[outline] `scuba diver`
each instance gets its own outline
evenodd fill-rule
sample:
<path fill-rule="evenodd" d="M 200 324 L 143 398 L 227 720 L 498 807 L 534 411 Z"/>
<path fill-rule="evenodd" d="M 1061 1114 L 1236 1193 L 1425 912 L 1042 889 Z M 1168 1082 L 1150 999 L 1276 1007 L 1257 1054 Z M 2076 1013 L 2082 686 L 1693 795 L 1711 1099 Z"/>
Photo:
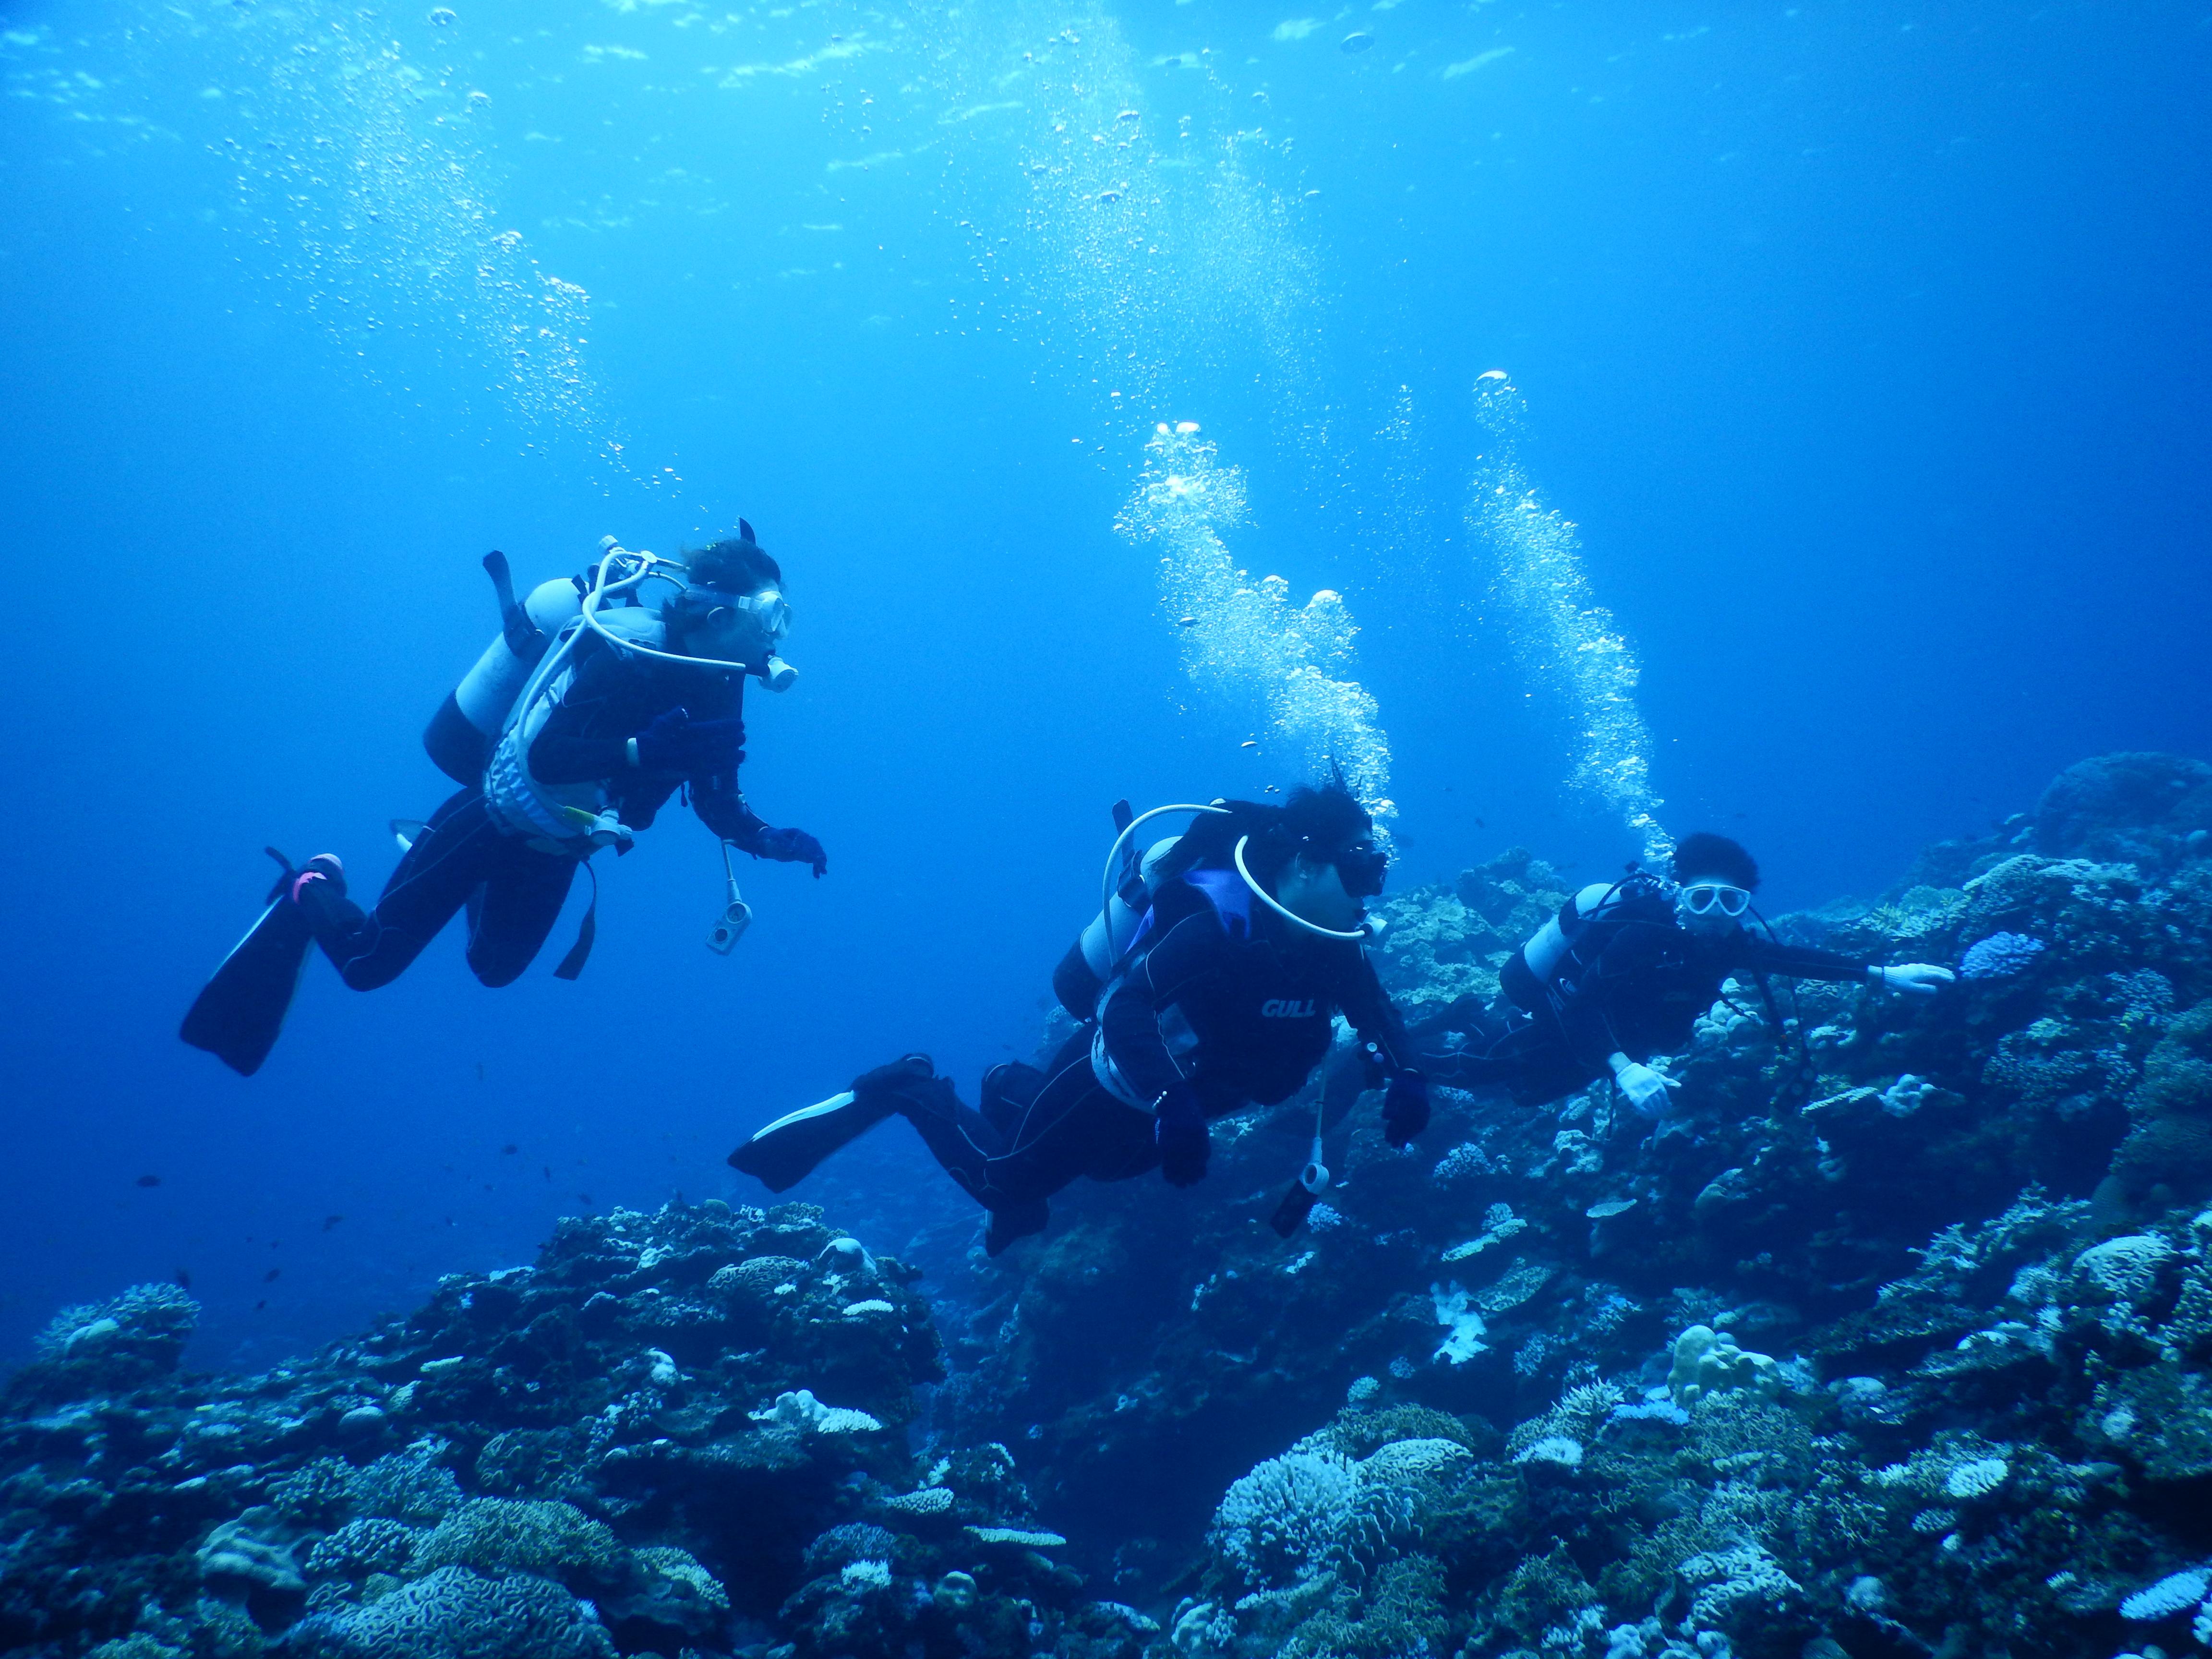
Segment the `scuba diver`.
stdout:
<path fill-rule="evenodd" d="M 730 1156 L 731 1164 L 781 1193 L 834 1152 L 893 1114 L 905 1115 L 947 1173 L 990 1212 L 985 1243 L 991 1255 L 1047 1226 L 1048 1199 L 1079 1176 L 1118 1182 L 1158 1168 L 1170 1184 L 1188 1188 L 1207 1172 L 1210 1118 L 1290 1098 L 1329 1054 L 1339 1011 L 1358 1031 L 1373 1081 L 1387 1083 L 1382 1125 L 1392 1145 L 1408 1146 L 1430 1119 L 1425 1080 L 1407 1063 L 1404 1028 L 1363 948 L 1381 926 L 1365 918 L 1363 902 L 1381 893 L 1388 860 L 1365 812 L 1340 785 L 1296 791 L 1280 808 L 1230 800 L 1126 817 L 1107 865 L 1104 902 L 1054 975 L 1054 989 L 1079 1024 L 1044 1070 L 1010 1061 L 986 1074 L 979 1110 L 967 1107 L 925 1054 L 912 1054 L 860 1076 L 846 1092 L 769 1123 Z M 1146 818 L 1176 810 L 1200 814 L 1190 830 L 1134 860 L 1121 850 Z M 1316 1138 L 1313 1160 L 1274 1218 L 1279 1232 L 1293 1232 L 1328 1179 Z"/>
<path fill-rule="evenodd" d="M 677 789 L 687 788 L 693 811 L 728 848 L 826 872 L 823 847 L 805 830 L 770 827 L 749 807 L 736 779 L 743 760 L 743 682 L 749 673 L 781 691 L 796 675 L 775 652 L 790 623 L 779 568 L 740 520 L 740 532 L 678 562 L 601 543 L 602 558 L 585 575 L 545 582 L 518 605 L 503 554 L 485 558 L 501 602 L 503 631 L 433 719 L 423 739 L 433 761 L 463 786 L 423 825 L 393 824 L 405 853 L 371 910 L 349 899 L 340 860 L 324 853 L 297 869 L 271 848 L 282 872 L 262 919 L 225 960 L 185 1018 L 181 1037 L 250 1076 L 273 1048 L 311 944 L 319 945 L 348 986 L 364 991 L 390 983 L 464 908 L 468 914 L 467 962 L 486 987 L 510 984 L 536 957 L 553 927 L 580 866 L 608 845 L 623 854 Z M 592 908 L 557 977 L 580 973 L 594 932 L 597 878 Z M 731 909 L 710 944 L 726 951 L 749 917 L 731 878 Z M 649 582 L 671 591 L 656 606 L 639 592 Z"/>
<path fill-rule="evenodd" d="M 1470 995 L 1422 1024 L 1425 1040 L 1458 1035 L 1464 1045 L 1419 1062 L 1434 1078 L 1466 1088 L 1501 1085 L 1528 1106 L 1558 1099 L 1609 1073 L 1640 1114 L 1658 1117 L 1680 1080 L 1664 1073 L 1662 1057 L 1688 1047 L 1695 1019 L 1722 999 L 1723 982 L 1733 974 L 1754 978 L 1777 1031 L 1782 1024 L 1766 982 L 1769 975 L 1840 982 L 1859 981 L 1909 995 L 1932 996 L 1955 975 L 1944 967 L 1923 963 L 1883 966 L 1781 941 L 1744 927 L 1760 876 L 1751 854 L 1729 837 L 1699 831 L 1683 839 L 1672 854 L 1672 884 L 1635 868 L 1620 882 L 1589 885 L 1573 896 L 1503 966 L 1500 996 L 1487 1010 Z"/>

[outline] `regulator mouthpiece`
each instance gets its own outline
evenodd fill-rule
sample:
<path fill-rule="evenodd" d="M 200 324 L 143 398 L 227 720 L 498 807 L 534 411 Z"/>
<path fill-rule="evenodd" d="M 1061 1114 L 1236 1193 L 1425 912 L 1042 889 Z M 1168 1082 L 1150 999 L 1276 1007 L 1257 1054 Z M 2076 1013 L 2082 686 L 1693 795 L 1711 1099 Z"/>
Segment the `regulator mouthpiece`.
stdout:
<path fill-rule="evenodd" d="M 788 690 L 798 677 L 798 670 L 779 656 L 770 655 L 763 667 L 757 671 L 758 676 L 769 690 L 780 693 Z"/>

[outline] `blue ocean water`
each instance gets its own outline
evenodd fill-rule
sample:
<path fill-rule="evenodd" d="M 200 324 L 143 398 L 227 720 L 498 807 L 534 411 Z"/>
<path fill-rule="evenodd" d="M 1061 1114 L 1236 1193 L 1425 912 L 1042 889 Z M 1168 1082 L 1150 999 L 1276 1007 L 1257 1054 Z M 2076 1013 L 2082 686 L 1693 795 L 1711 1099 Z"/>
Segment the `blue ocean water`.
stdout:
<path fill-rule="evenodd" d="M 1887 885 L 1923 842 L 1985 829 L 2081 755 L 2123 748 L 2212 753 L 2206 666 L 2208 20 L 2201 6 L 1381 6 L 1320 15 L 1291 6 L 492 4 L 20 3 L 0 4 L 0 438 L 15 556 L 18 846 L 6 892 L 0 1345 L 15 1352 L 56 1306 L 185 1272 L 205 1306 L 201 1362 L 257 1364 L 410 1303 L 441 1273 L 524 1261 L 560 1213 L 738 1190 L 721 1158 L 750 1127 L 909 1048 L 962 1079 L 1033 1045 L 1049 968 L 1095 903 L 1109 806 L 1291 787 L 1331 754 L 1394 806 L 1401 889 L 1523 844 L 1577 873 L 1615 869 L 1658 824 L 1737 833 L 1760 854 L 1780 908 Z M 529 580 L 580 569 L 601 535 L 671 552 L 744 515 L 787 568 L 799 685 L 750 703 L 747 790 L 764 815 L 821 836 L 831 870 L 742 869 L 759 921 L 727 960 L 702 948 L 721 882 L 711 838 L 676 812 L 605 877 L 598 950 L 581 981 L 479 988 L 448 938 L 390 989 L 356 997 L 316 963 L 269 1067 L 242 1080 L 175 1041 L 175 1021 L 266 886 L 262 846 L 338 853 L 371 888 L 398 858 L 386 821 L 426 815 L 446 792 L 417 735 L 496 625 L 477 559 L 499 546 Z M 907 1139 L 878 1135 L 834 1177 L 890 1228 L 964 1215 Z"/>

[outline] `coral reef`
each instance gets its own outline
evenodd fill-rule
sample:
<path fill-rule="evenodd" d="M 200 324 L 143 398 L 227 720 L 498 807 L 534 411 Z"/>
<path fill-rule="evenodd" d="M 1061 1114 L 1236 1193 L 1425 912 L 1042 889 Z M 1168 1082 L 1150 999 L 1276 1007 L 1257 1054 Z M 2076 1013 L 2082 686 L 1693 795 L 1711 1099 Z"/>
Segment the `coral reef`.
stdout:
<path fill-rule="evenodd" d="M 2136 754 L 2084 762 L 1989 837 L 1931 847 L 1887 895 L 1775 921 L 1778 936 L 1882 962 L 1951 962 L 1963 977 L 1924 1002 L 1853 985 L 1738 985 L 1698 1021 L 1672 1111 L 1653 1123 L 1600 1083 L 1538 1110 L 1442 1087 L 1419 1146 L 1389 1147 L 1371 1097 L 1326 1108 L 1331 1190 L 1289 1241 L 1267 1218 L 1307 1157 L 1316 1099 L 1217 1121 L 1209 1181 L 1189 1193 L 1151 1180 L 1069 1189 L 1046 1236 L 988 1259 L 969 1222 L 862 1244 L 800 1204 L 757 1211 L 714 1203 L 563 1224 L 535 1267 L 447 1279 L 414 1316 L 258 1378 L 196 1378 L 176 1370 L 194 1310 L 160 1286 L 62 1315 L 0 1401 L 0 1659 L 645 1653 L 807 1659 L 1060 1654 L 1070 1658 L 1792 1659 L 2183 1655 L 2212 1649 L 2212 766 Z M 1393 897 L 1378 965 L 1403 1004 L 1445 1028 L 1570 887 L 1543 861 L 1515 850 L 1442 886 Z"/>
<path fill-rule="evenodd" d="M 195 1310 L 179 1291 L 154 1286 L 60 1316 L 0 1405 L 0 1651 L 15 1659 L 287 1656 L 287 1659 L 607 1659 L 617 1654 L 929 1656 L 1004 1652 L 1134 1656 L 1145 1644 L 1143 1616 L 1090 1601 L 1036 1519 L 1003 1447 L 909 1446 L 920 1389 L 942 1375 L 938 1340 L 909 1269 L 832 1232 L 809 1205 L 750 1211 L 714 1201 L 563 1223 L 536 1266 L 448 1278 L 414 1316 L 258 1377 L 193 1378 L 175 1370 Z"/>
<path fill-rule="evenodd" d="M 1737 985 L 1698 1023 L 1673 1112 L 1654 1126 L 1600 1084 L 1539 1110 L 1439 1088 L 1434 1126 L 1409 1152 L 1381 1141 L 1370 1096 L 1329 1130 L 1337 1182 L 1297 1238 L 1278 1241 L 1265 1218 L 1302 1158 L 1313 1101 L 1218 1122 L 1206 1204 L 1145 1182 L 1069 1193 L 1047 1238 L 996 1263 L 928 1254 L 953 1375 L 933 1408 L 939 1429 L 1017 1444 L 1043 1513 L 1072 1536 L 1072 1558 L 1160 1617 L 1176 1652 L 1531 1656 L 2071 1655 L 2212 1646 L 2212 1615 L 2188 1589 L 2212 1554 L 2212 766 L 2136 755 L 2084 763 L 1989 838 L 1931 848 L 1887 895 L 1776 920 L 1779 936 L 1883 962 L 1944 961 L 1975 970 L 1926 1003 L 1846 985 Z M 1559 905 L 1571 884 L 1518 850 L 1439 887 L 1392 898 L 1378 964 L 1417 1018 L 1495 992 L 1498 964 Z M 1450 1444 L 1416 1482 L 1376 1486 L 1378 1452 Z"/>

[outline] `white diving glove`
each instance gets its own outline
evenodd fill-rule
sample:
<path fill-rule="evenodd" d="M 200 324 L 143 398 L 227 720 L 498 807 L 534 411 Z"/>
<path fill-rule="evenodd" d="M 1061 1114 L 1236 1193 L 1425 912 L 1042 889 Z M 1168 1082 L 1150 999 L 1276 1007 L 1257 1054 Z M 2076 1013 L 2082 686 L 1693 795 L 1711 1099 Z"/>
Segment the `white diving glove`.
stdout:
<path fill-rule="evenodd" d="M 1640 1115 L 1655 1118 L 1663 1115 L 1670 1104 L 1669 1090 L 1680 1087 L 1681 1082 L 1651 1066 L 1628 1060 L 1624 1054 L 1612 1057 L 1615 1079 L 1626 1098 Z"/>
<path fill-rule="evenodd" d="M 1940 987 L 1954 980 L 1956 976 L 1949 968 L 1925 963 L 1912 963 L 1901 965 L 1880 967 L 1875 970 L 1875 982 L 1886 990 L 1921 997 L 1929 997 L 1936 994 Z"/>

